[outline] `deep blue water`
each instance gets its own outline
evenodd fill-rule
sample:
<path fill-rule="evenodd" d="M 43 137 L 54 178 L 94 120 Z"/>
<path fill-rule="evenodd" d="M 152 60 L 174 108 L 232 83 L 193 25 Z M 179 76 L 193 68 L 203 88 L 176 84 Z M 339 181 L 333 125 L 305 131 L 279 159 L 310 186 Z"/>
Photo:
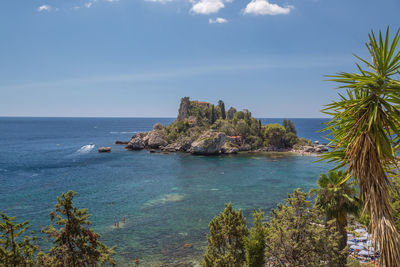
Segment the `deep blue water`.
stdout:
<path fill-rule="evenodd" d="M 131 266 L 134 259 L 139 257 L 142 266 L 153 266 L 158 262 L 170 264 L 174 262 L 198 260 L 203 252 L 208 222 L 224 208 L 224 203 L 231 201 L 235 208 L 241 208 L 249 219 L 251 210 L 260 208 L 267 212 L 297 187 L 307 190 L 314 186 L 319 174 L 332 167 L 325 163 L 315 163 L 316 157 L 254 154 L 244 155 L 207 157 L 182 154 L 151 154 L 146 151 L 126 151 L 123 146 L 113 145 L 115 140 L 129 140 L 134 133 L 151 129 L 156 122 L 169 124 L 174 119 L 140 118 L 3 118 L 0 121 L 0 211 L 16 217 L 18 221 L 30 220 L 33 230 L 39 231 L 41 227 L 50 224 L 49 213 L 54 205 L 58 195 L 71 189 L 79 193 L 74 200 L 77 207 L 87 207 L 92 215 L 93 228 L 102 234 L 102 240 L 109 245 L 118 244 L 118 266 Z M 316 133 L 327 119 L 293 119 L 300 136 L 324 142 L 322 134 Z M 112 153 L 99 154 L 96 149 L 101 146 L 112 146 Z M 113 224 L 124 218 L 127 222 L 118 229 L 112 228 Z M 262 122 L 282 122 L 282 119 L 262 119 Z M 183 248 L 185 243 L 193 243 L 193 248 Z M 87 146 L 94 143 L 94 148 Z M 45 248 L 47 243 L 41 241 Z"/>

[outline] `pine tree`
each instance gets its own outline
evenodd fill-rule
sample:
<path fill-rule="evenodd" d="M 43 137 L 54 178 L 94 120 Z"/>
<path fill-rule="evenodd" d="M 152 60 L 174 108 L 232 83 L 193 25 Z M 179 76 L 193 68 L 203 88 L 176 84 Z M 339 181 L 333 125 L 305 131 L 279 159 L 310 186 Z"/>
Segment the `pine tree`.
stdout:
<path fill-rule="evenodd" d="M 96 266 L 101 265 L 107 262 L 115 266 L 115 262 L 113 257 L 115 247 L 109 248 L 98 240 L 100 236 L 87 226 L 91 224 L 89 220 L 90 215 L 86 209 L 78 209 L 73 206 L 73 198 L 76 194 L 73 190 L 66 193 L 62 193 L 61 197 L 57 197 L 57 203 L 54 210 L 50 213 L 51 219 L 55 225 L 48 226 L 42 231 L 50 237 L 53 241 L 53 245 L 48 254 L 40 253 L 38 257 L 40 264 L 46 266 L 69 266 L 73 267 L 88 266 Z"/>
<path fill-rule="evenodd" d="M 38 246 L 33 244 L 33 242 L 36 238 L 31 231 L 31 235 L 25 235 L 24 233 L 30 228 L 29 221 L 24 222 L 16 224 L 14 222 L 16 217 L 9 217 L 3 213 L 0 214 L 2 220 L 0 223 L 0 266 L 14 266 L 12 267 L 21 266 L 34 266 L 34 254 L 39 248 Z"/>
<path fill-rule="evenodd" d="M 211 124 L 213 124 L 216 120 L 215 108 L 213 104 L 211 108 Z"/>
<path fill-rule="evenodd" d="M 226 115 L 224 102 L 221 100 L 219 100 L 218 103 L 219 109 L 220 107 L 221 115 L 222 119 L 226 119 Z"/>
<path fill-rule="evenodd" d="M 253 225 L 249 232 L 249 236 L 245 239 L 246 253 L 246 261 L 248 267 L 263 267 L 265 264 L 265 237 L 266 237 L 264 224 L 263 226 L 264 213 L 260 211 L 253 211 L 252 213 L 253 221 Z"/>
<path fill-rule="evenodd" d="M 239 267 L 244 266 L 246 258 L 245 247 L 245 239 L 248 233 L 245 219 L 241 210 L 235 211 L 232 207 L 231 203 L 225 205 L 224 211 L 214 218 L 209 224 L 210 234 L 207 235 L 208 245 L 203 261 L 203 265 L 207 267 Z"/>
<path fill-rule="evenodd" d="M 311 201 L 306 201 L 306 194 L 297 189 L 286 199 L 285 205 L 280 204 L 277 208 L 271 212 L 270 219 L 266 226 L 267 237 L 266 240 L 266 256 L 267 266 L 343 266 L 338 263 L 344 251 L 339 250 L 339 235 L 332 223 L 325 225 L 322 219 L 323 215 L 320 211 L 312 207 Z"/>
<path fill-rule="evenodd" d="M 285 129 L 287 133 L 294 133 L 292 134 L 297 135 L 297 131 L 295 127 L 294 122 L 290 120 L 284 120 L 283 122 L 283 126 Z"/>

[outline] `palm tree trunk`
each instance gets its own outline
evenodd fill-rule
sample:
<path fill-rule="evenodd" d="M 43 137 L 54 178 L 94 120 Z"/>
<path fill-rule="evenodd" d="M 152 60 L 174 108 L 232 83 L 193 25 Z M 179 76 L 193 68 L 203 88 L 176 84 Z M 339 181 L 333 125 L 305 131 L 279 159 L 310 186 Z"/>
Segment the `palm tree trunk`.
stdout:
<path fill-rule="evenodd" d="M 388 267 L 397 267 L 400 263 L 400 237 L 395 227 L 391 208 L 389 200 L 389 188 L 390 184 L 383 167 L 375 144 L 375 136 L 370 130 L 361 135 L 359 139 L 353 144 L 348 147 L 347 155 L 349 155 L 349 164 L 356 182 L 360 185 L 361 194 L 365 202 L 365 209 L 369 211 L 371 216 L 371 230 L 374 241 L 380 245 L 380 260 L 382 265 Z"/>
<path fill-rule="evenodd" d="M 346 248 L 347 244 L 347 232 L 346 230 L 347 222 L 346 218 L 342 218 L 342 220 L 339 218 L 336 219 L 337 231 L 338 231 L 340 235 L 339 244 L 339 250 L 342 251 Z M 339 259 L 339 266 L 346 266 L 347 260 L 347 253 L 344 253 Z"/>

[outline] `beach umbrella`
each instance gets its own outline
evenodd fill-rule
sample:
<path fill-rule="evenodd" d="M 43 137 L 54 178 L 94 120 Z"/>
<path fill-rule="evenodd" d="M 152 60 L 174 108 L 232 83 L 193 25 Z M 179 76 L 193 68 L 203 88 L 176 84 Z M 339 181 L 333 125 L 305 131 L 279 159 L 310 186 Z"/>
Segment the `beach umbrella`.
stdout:
<path fill-rule="evenodd" d="M 372 254 L 368 251 L 366 250 L 362 250 L 359 252 L 357 253 L 362 256 L 367 256 Z"/>
<path fill-rule="evenodd" d="M 351 244 L 350 249 L 358 250 L 362 250 L 365 248 L 362 246 L 356 245 L 352 245 Z"/>
<path fill-rule="evenodd" d="M 367 240 L 366 245 L 369 246 L 373 246 L 374 244 L 372 240 Z"/>
<path fill-rule="evenodd" d="M 364 237 L 371 238 L 371 234 L 366 233 L 362 235 Z"/>
<path fill-rule="evenodd" d="M 348 241 L 347 242 L 348 245 L 352 245 L 356 244 L 356 243 L 350 240 Z"/>
<path fill-rule="evenodd" d="M 367 250 L 369 250 L 369 252 L 373 254 L 375 251 L 376 250 L 372 247 L 371 247 Z"/>
<path fill-rule="evenodd" d="M 362 236 L 355 239 L 362 241 L 369 239 L 365 236 Z"/>
<path fill-rule="evenodd" d="M 356 229 L 355 232 L 360 233 L 366 232 L 366 229 L 362 228 L 358 228 L 360 229 Z"/>

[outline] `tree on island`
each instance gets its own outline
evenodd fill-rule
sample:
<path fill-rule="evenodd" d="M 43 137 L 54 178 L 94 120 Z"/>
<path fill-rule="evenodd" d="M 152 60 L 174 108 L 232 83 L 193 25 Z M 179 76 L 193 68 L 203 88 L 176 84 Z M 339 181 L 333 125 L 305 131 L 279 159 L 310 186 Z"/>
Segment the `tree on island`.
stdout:
<path fill-rule="evenodd" d="M 373 31 L 369 36 L 369 41 L 366 45 L 372 59 L 371 64 L 369 61 L 356 56 L 368 69 L 363 69 L 357 63 L 358 73 L 341 73 L 331 76 L 332 80 L 341 84 L 339 88 L 347 89 L 345 95 L 340 94 L 340 100 L 335 101 L 327 106 L 324 112 L 334 118 L 326 124 L 331 144 L 335 149 L 322 156 L 327 160 L 337 162 L 338 168 L 345 167 L 348 173 L 347 178 L 353 176 L 356 183 L 360 189 L 361 197 L 364 202 L 364 207 L 370 216 L 371 222 L 370 228 L 374 240 L 380 244 L 380 264 L 388 267 L 397 266 L 400 261 L 400 236 L 396 229 L 389 197 L 391 184 L 388 177 L 393 166 L 397 166 L 397 161 L 395 153 L 400 144 L 400 114 L 398 107 L 400 100 L 400 81 L 396 80 L 400 67 L 400 51 L 396 48 L 400 37 L 398 30 L 391 42 L 388 28 L 384 37 L 380 31 L 377 39 Z"/>
<path fill-rule="evenodd" d="M 357 216 L 360 210 L 360 201 L 355 196 L 357 192 L 355 188 L 346 181 L 342 182 L 345 175 L 344 171 L 331 171 L 327 174 L 321 174 L 317 182 L 319 188 L 310 190 L 310 194 L 316 194 L 317 196 L 315 200 L 315 206 L 320 209 L 325 213 L 327 221 L 335 220 L 335 225 L 340 235 L 339 250 L 344 250 L 347 244 L 347 233 L 346 229 L 347 225 L 347 215 L 350 214 Z M 343 267 L 346 263 L 347 255 L 343 253 L 343 256 L 340 261 Z"/>
<path fill-rule="evenodd" d="M 294 133 L 292 134 L 297 135 L 297 131 L 295 127 L 294 122 L 290 120 L 283 120 L 283 126 L 285 129 L 287 133 Z"/>
<path fill-rule="evenodd" d="M 216 120 L 216 114 L 214 105 L 212 105 L 211 110 L 211 124 L 214 124 Z"/>
<path fill-rule="evenodd" d="M 24 222 L 16 224 L 14 222 L 16 217 L 9 217 L 3 213 L 0 213 L 2 221 L 0 221 L 0 266 L 35 266 L 35 258 L 34 256 L 39 247 L 33 243 L 36 238 L 33 232 L 28 236 L 25 232 L 30 228 L 29 221 Z"/>
<path fill-rule="evenodd" d="M 76 194 L 73 190 L 66 193 L 62 193 L 61 197 L 57 197 L 57 203 L 54 210 L 50 213 L 51 219 L 55 225 L 47 226 L 43 231 L 53 241 L 53 245 L 48 254 L 41 252 L 38 255 L 38 261 L 40 266 L 69 266 L 73 267 L 84 266 L 98 266 L 107 263 L 115 265 L 115 261 L 112 257 L 115 253 L 114 251 L 115 247 L 109 248 L 99 240 L 100 235 L 87 227 L 92 223 L 89 220 L 90 215 L 86 209 L 77 209 L 73 204 L 73 198 Z"/>
<path fill-rule="evenodd" d="M 325 226 L 322 219 L 322 215 L 319 210 L 312 207 L 312 202 L 306 200 L 307 194 L 302 192 L 297 188 L 286 200 L 286 205 L 279 204 L 277 208 L 271 212 L 270 219 L 266 224 L 266 258 L 267 266 L 338 266 L 338 259 L 344 254 L 339 248 L 339 237 L 334 227 L 330 225 Z"/>
<path fill-rule="evenodd" d="M 206 267 L 218 267 L 222 266 L 231 267 L 235 267 L 244 266 L 246 260 L 245 239 L 247 236 L 248 232 L 245 219 L 241 210 L 237 211 L 233 209 L 231 203 L 225 205 L 224 211 L 214 218 L 209 224 L 210 233 L 207 235 L 208 245 L 203 260 L 203 265 Z"/>
<path fill-rule="evenodd" d="M 223 101 L 221 100 L 218 101 L 218 106 L 220 110 L 221 114 L 221 118 L 225 120 L 226 118 L 225 106 Z"/>

